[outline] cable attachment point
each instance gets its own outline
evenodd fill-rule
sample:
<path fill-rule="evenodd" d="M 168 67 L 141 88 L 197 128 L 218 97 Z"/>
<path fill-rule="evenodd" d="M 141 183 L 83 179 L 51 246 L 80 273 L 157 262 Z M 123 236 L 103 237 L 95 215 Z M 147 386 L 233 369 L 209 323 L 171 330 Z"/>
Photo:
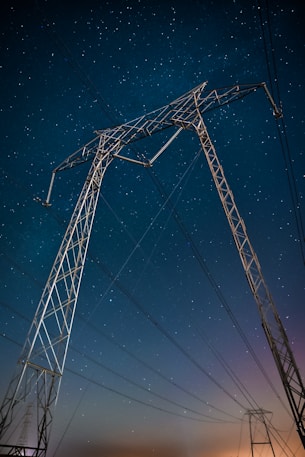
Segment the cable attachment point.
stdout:
<path fill-rule="evenodd" d="M 276 110 L 273 110 L 273 114 L 276 120 L 277 119 L 283 118 L 283 114 L 282 110 L 277 108 Z"/>
<path fill-rule="evenodd" d="M 39 203 L 43 206 L 48 207 L 52 206 L 51 203 L 50 203 L 46 200 L 44 200 L 37 196 L 36 195 L 33 199 L 34 201 Z"/>
<path fill-rule="evenodd" d="M 278 108 L 272 96 L 267 87 L 266 83 L 263 83 L 261 84 L 264 89 L 267 96 L 272 106 L 273 110 L 273 114 L 276 119 L 279 119 L 283 117 L 282 109 Z"/>

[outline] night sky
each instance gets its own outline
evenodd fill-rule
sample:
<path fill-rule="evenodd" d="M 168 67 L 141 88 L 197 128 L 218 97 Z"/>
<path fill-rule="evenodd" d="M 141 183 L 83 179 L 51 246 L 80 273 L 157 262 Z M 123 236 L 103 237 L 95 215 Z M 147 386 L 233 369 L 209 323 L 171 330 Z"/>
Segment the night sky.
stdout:
<path fill-rule="evenodd" d="M 302 376 L 305 372 L 304 245 L 302 219 L 305 210 L 304 103 L 305 79 L 305 11 L 301 1 L 178 0 L 59 1 L 43 0 L 23 2 L 7 0 L 0 5 L 1 37 L 0 77 L 1 81 L 0 128 L 1 159 L 0 280 L 0 393 L 2 399 L 12 375 L 42 291 L 89 168 L 87 164 L 57 174 L 50 208 L 43 207 L 37 200 L 46 198 L 52 169 L 94 136 L 94 130 L 118 125 L 165 105 L 207 79 L 207 89 L 266 81 L 285 117 L 276 122 L 263 89 L 204 117 L 280 315 Z M 74 446 L 133 445 L 176 445 L 189 456 L 196 445 L 202 457 L 250 456 L 250 442 L 247 411 L 260 408 L 269 411 L 270 428 L 277 455 L 304 455 L 275 364 L 261 326 L 259 314 L 248 285 L 225 216 L 197 137 L 192 132 L 183 132 L 150 169 L 115 159 L 105 174 L 95 220 L 49 447 L 49 456 L 59 457 Z M 133 152 L 152 158 L 166 137 L 162 135 L 135 143 Z"/>

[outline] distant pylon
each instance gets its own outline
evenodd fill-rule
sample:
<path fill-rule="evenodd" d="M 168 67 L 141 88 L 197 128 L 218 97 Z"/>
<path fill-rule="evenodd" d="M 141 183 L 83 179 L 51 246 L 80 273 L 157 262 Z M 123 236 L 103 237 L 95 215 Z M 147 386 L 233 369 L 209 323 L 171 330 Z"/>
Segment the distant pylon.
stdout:
<path fill-rule="evenodd" d="M 275 457 L 274 451 L 265 417 L 266 413 L 267 414 L 271 412 L 261 409 L 255 410 L 248 410 L 247 413 L 249 417 L 249 423 L 251 446 L 251 453 L 252 457 L 256 457 L 258 454 L 260 457 L 269 456 L 271 451 L 273 456 Z"/>

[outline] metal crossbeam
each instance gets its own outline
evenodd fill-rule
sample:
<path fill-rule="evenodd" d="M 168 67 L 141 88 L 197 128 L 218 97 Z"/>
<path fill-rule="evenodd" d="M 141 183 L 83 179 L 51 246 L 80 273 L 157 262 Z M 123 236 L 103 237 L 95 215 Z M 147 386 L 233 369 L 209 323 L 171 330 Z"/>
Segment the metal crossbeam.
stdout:
<path fill-rule="evenodd" d="M 237 85 L 209 91 L 205 90 L 207 83 L 206 81 L 169 104 L 126 123 L 121 125 L 96 131 L 97 136 L 66 159 L 54 169 L 55 173 L 81 164 L 91 160 L 94 156 L 99 143 L 99 138 L 102 133 L 109 141 L 109 145 L 112 140 L 120 141 L 123 145 L 127 145 L 159 132 L 167 128 L 177 125 L 181 126 L 185 129 L 190 127 L 193 121 L 197 116 L 196 107 L 194 103 L 194 94 L 197 93 L 197 101 L 201 114 L 205 113 L 238 100 L 257 90 L 262 87 L 265 88 L 265 83 L 242 85 Z"/>

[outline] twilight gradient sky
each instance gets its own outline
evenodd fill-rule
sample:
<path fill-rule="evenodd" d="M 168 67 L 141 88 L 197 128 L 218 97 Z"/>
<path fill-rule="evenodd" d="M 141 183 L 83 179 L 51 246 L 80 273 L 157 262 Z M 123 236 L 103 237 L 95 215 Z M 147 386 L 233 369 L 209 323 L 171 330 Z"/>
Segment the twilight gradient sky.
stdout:
<path fill-rule="evenodd" d="M 277 126 L 263 91 L 206 116 L 206 122 L 233 192 L 294 351 L 301 374 L 305 375 L 304 302 L 304 259 L 295 214 L 304 214 L 304 170 L 305 13 L 300 1 L 178 0 L 59 1 L 39 0 L 24 2 L 7 0 L 1 3 L 1 54 L 0 65 L 1 87 L 0 126 L 1 131 L 0 318 L 0 395 L 4 395 L 48 275 L 88 168 L 84 166 L 57 175 L 50 209 L 35 202 L 35 196 L 45 198 L 52 168 L 93 137 L 93 131 L 125 122 L 161 106 L 208 79 L 210 88 L 264 81 L 274 90 L 277 104 L 281 100 L 289 149 L 283 135 L 279 138 Z M 124 162 L 114 162 L 105 175 L 76 314 L 75 322 L 50 443 L 50 456 L 59 457 L 75 445 L 176 443 L 187 454 L 195 444 L 203 456 L 246 456 L 251 454 L 247 410 L 263 408 L 271 412 L 273 443 L 279 455 L 303 455 L 275 364 L 265 340 L 256 306 L 249 289 L 203 154 L 198 156 L 199 140 L 185 131 L 149 170 Z M 151 158 L 157 151 L 160 144 L 154 139 L 136 144 L 136 149 Z M 288 177 L 296 191 L 301 211 L 295 209 Z M 175 212 L 164 203 L 170 193 Z M 276 442 L 287 443 L 284 454 Z M 294 170 L 285 170 L 290 159 Z"/>

